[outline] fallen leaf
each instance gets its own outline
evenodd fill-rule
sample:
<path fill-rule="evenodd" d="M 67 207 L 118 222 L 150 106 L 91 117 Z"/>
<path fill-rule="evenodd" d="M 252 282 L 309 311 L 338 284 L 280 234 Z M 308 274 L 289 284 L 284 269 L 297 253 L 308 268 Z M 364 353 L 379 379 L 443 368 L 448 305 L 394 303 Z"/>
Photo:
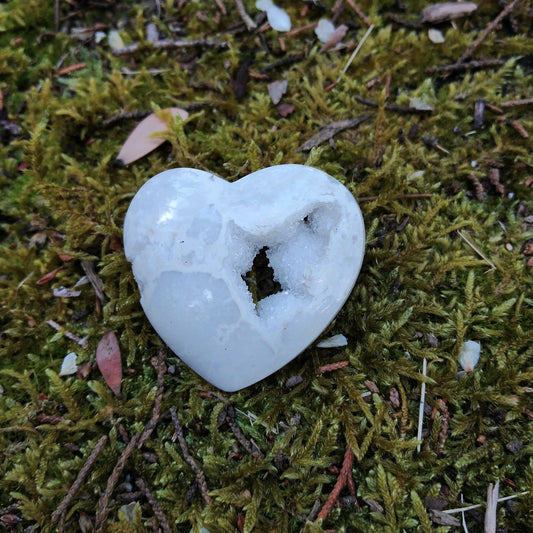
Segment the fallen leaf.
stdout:
<path fill-rule="evenodd" d="M 122 366 L 120 350 L 117 338 L 113 331 L 109 330 L 104 335 L 97 346 L 96 353 L 96 361 L 99 369 L 103 377 L 107 384 L 117 397 L 121 397 Z"/>
<path fill-rule="evenodd" d="M 279 80 L 271 83 L 267 85 L 268 91 L 273 104 L 276 105 L 279 103 L 283 95 L 286 92 L 288 83 L 287 80 Z"/>
<path fill-rule="evenodd" d="M 73 291 L 66 288 L 66 287 L 61 286 L 53 289 L 53 295 L 56 297 L 65 298 L 78 297 L 81 293 L 81 291 Z"/>
<path fill-rule="evenodd" d="M 59 375 L 60 376 L 70 375 L 76 373 L 78 368 L 76 364 L 76 360 L 77 356 L 75 352 L 71 352 L 65 356 L 62 363 Z"/>
<path fill-rule="evenodd" d="M 68 262 L 72 260 L 73 258 L 71 255 L 67 254 L 58 254 L 58 257 L 64 262 Z"/>
<path fill-rule="evenodd" d="M 281 103 L 277 108 L 279 116 L 286 117 L 291 114 L 295 111 L 295 107 L 294 104 L 290 103 Z"/>
<path fill-rule="evenodd" d="M 87 377 L 89 375 L 92 365 L 90 361 L 87 361 L 78 366 L 77 373 L 76 371 L 76 376 L 78 379 L 82 379 Z"/>
<path fill-rule="evenodd" d="M 429 22 L 427 23 L 441 22 L 465 16 L 469 14 L 477 9 L 477 5 L 472 2 L 444 2 L 431 5 L 423 9 L 420 14 L 420 22 Z"/>
<path fill-rule="evenodd" d="M 321 53 L 326 51 L 336 46 L 345 36 L 348 29 L 347 25 L 342 24 L 337 28 L 335 30 L 330 36 L 326 43 L 320 48 L 319 52 Z"/>
<path fill-rule="evenodd" d="M 40 278 L 36 283 L 40 285 L 45 284 L 54 279 L 57 273 L 65 267 L 61 266 L 49 272 Z"/>
<path fill-rule="evenodd" d="M 163 143 L 164 139 L 151 135 L 160 132 L 168 131 L 168 126 L 164 119 L 160 118 L 154 113 L 152 113 L 137 125 L 127 139 L 121 149 L 116 159 L 118 163 L 125 165 L 130 163 L 146 155 L 155 149 Z M 167 109 L 173 117 L 178 115 L 184 120 L 189 116 L 185 110 L 175 107 Z"/>
<path fill-rule="evenodd" d="M 331 123 L 324 127 L 302 144 L 297 150 L 298 152 L 309 151 L 313 148 L 327 141 L 332 138 L 337 134 L 347 129 L 355 127 L 366 120 L 370 118 L 373 114 L 367 114 L 361 115 L 355 118 L 346 119 L 334 122 Z"/>

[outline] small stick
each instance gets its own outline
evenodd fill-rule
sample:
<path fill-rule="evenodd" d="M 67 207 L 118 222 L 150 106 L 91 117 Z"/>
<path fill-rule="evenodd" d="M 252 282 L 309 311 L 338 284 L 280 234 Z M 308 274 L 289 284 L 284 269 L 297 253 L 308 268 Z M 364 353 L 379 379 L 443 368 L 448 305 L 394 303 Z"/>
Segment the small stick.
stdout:
<path fill-rule="evenodd" d="M 177 40 L 173 41 L 169 40 L 162 40 L 156 41 L 151 44 L 151 48 L 159 49 L 178 48 L 189 48 L 193 47 L 208 48 L 229 48 L 229 43 L 226 41 L 213 41 L 205 39 L 198 39 L 194 40 Z M 138 42 L 121 48 L 112 50 L 113 55 L 122 55 L 136 52 L 140 48 L 140 44 Z"/>
<path fill-rule="evenodd" d="M 165 515 L 163 512 L 159 503 L 155 497 L 150 491 L 142 479 L 138 478 L 136 481 L 137 486 L 146 498 L 150 504 L 158 521 L 160 526 L 164 533 L 171 533 L 172 531 Z"/>
<path fill-rule="evenodd" d="M 353 0 L 345 0 L 356 14 L 363 22 L 369 28 L 372 24 L 370 20 L 366 16 L 359 7 Z"/>
<path fill-rule="evenodd" d="M 495 533 L 497 524 L 497 509 L 499 489 L 499 480 L 497 480 L 495 484 L 490 483 L 488 488 L 487 495 L 487 503 L 484 524 L 484 529 L 485 533 Z"/>
<path fill-rule="evenodd" d="M 474 504 L 466 507 L 458 508 L 444 510 L 441 512 L 448 514 L 455 514 L 460 512 L 464 512 L 480 508 L 484 505 L 482 504 Z M 526 495 L 530 492 L 528 491 L 525 491 L 512 495 L 500 498 L 496 501 L 499 503 Z"/>
<path fill-rule="evenodd" d="M 102 121 L 103 126 L 108 126 L 122 120 L 131 119 L 142 119 L 149 115 L 152 111 L 146 111 L 140 110 L 142 111 L 137 111 L 125 112 L 114 115 L 111 117 Z"/>
<path fill-rule="evenodd" d="M 410 199 L 416 199 L 429 198 L 433 197 L 433 193 L 414 193 L 412 194 L 399 194 L 394 197 L 395 200 Z M 365 202 L 378 200 L 380 196 L 370 196 L 368 197 L 361 197 L 356 200 L 359 202 Z"/>
<path fill-rule="evenodd" d="M 61 76 L 68 73 L 85 68 L 86 67 L 86 63 L 77 63 L 63 68 L 57 72 L 57 76 Z"/>
<path fill-rule="evenodd" d="M 87 347 L 87 342 L 86 338 L 80 338 L 74 334 L 66 330 L 56 322 L 53 320 L 49 320 L 45 322 L 50 326 L 57 331 L 62 333 L 65 337 L 75 342 L 84 348 Z"/>
<path fill-rule="evenodd" d="M 312 24 L 307 24 L 307 25 L 296 28 L 290 30 L 285 34 L 287 38 L 289 38 L 299 34 L 315 28 L 317 25 L 317 23 L 310 23 Z"/>
<path fill-rule="evenodd" d="M 514 0 L 506 6 L 494 20 L 489 23 L 481 34 L 476 40 L 461 56 L 456 63 L 459 64 L 463 63 L 466 59 L 470 57 L 475 50 L 488 35 L 500 22 L 504 17 L 508 15 L 521 0 Z"/>
<path fill-rule="evenodd" d="M 349 445 L 347 443 L 344 458 L 341 470 L 333 489 L 324 505 L 318 515 L 317 520 L 321 519 L 325 520 L 335 504 L 343 488 L 347 483 L 348 477 L 352 475 L 352 470 L 354 455 Z"/>
<path fill-rule="evenodd" d="M 103 435 L 100 439 L 87 459 L 70 488 L 67 494 L 52 515 L 51 520 L 52 524 L 56 523 L 59 519 L 60 523 L 60 528 L 57 529 L 62 531 L 64 524 L 64 517 L 67 509 L 81 487 L 82 483 L 98 457 L 104 448 L 107 442 L 107 436 Z"/>
<path fill-rule="evenodd" d="M 422 441 L 423 421 L 426 387 L 426 383 L 422 381 L 421 389 L 421 393 L 419 409 L 419 414 L 417 436 L 417 440 Z M 427 374 L 427 359 L 424 357 L 423 362 L 422 375 L 425 377 Z M 417 452 L 421 452 L 421 444 L 417 444 Z"/>
<path fill-rule="evenodd" d="M 430 109 L 419 109 L 414 107 L 401 105 L 391 104 L 385 104 L 385 110 L 393 111 L 403 113 L 410 113 L 421 114 L 431 112 L 434 110 Z M 361 103 L 370 107 L 379 108 L 379 103 L 373 100 L 356 95 L 355 94 L 354 99 Z M 389 79 L 387 76 L 387 80 Z"/>
<path fill-rule="evenodd" d="M 492 268 L 491 270 L 495 270 L 497 269 L 496 265 L 485 256 L 463 233 L 459 230 L 457 230 L 457 232 L 460 236 L 473 250 L 489 264 Z"/>
<path fill-rule="evenodd" d="M 156 382 L 157 390 L 155 398 L 153 412 L 152 416 L 139 440 L 138 446 L 139 450 L 144 445 L 151 435 L 156 426 L 159 419 L 164 389 L 164 376 L 167 370 L 165 360 L 167 353 L 166 346 L 162 345 L 159 350 L 158 357 L 152 359 L 151 363 L 157 371 L 157 378 Z"/>
<path fill-rule="evenodd" d="M 207 492 L 209 492 L 205 478 L 205 475 L 203 471 L 198 465 L 192 456 L 190 455 L 186 441 L 183 434 L 183 429 L 179 421 L 175 408 L 171 407 L 170 411 L 175 429 L 175 436 L 173 440 L 177 439 L 179 443 L 185 460 L 189 465 L 195 474 L 203 498 L 207 505 L 212 504 L 212 499 Z"/>
<path fill-rule="evenodd" d="M 235 437 L 250 455 L 257 459 L 262 459 L 263 455 L 259 448 L 249 441 L 243 434 L 235 420 L 235 412 L 233 406 L 229 405 L 226 408 L 226 420 Z"/>
<path fill-rule="evenodd" d="M 344 73 L 345 74 L 347 70 L 358 53 L 362 47 L 364 43 L 372 31 L 375 25 L 371 24 L 349 59 L 342 71 L 341 75 L 337 78 L 336 82 L 338 83 L 341 79 L 341 77 Z"/>
<path fill-rule="evenodd" d="M 98 504 L 98 508 L 95 521 L 95 533 L 103 533 L 107 516 L 109 512 L 108 503 L 118 479 L 124 468 L 129 457 L 135 448 L 140 434 L 136 434 L 132 438 L 121 454 L 108 480 L 105 491 L 100 498 Z"/>
<path fill-rule="evenodd" d="M 439 410 L 441 413 L 441 429 L 439 433 L 437 446 L 436 453 L 439 454 L 442 452 L 444 443 L 447 439 L 449 426 L 449 411 L 447 406 L 444 400 L 439 398 L 436 403 L 435 410 Z"/>
<path fill-rule="evenodd" d="M 334 371 L 347 366 L 349 365 L 349 361 L 339 361 L 341 362 L 332 363 L 321 366 L 317 368 L 317 372 L 318 374 L 322 374 L 327 372 Z"/>
<path fill-rule="evenodd" d="M 533 104 L 533 98 L 529 98 L 527 99 L 513 100 L 500 103 L 500 107 L 503 108 L 508 108 L 520 106 Z"/>
<path fill-rule="evenodd" d="M 257 26 L 247 13 L 242 0 L 235 0 L 235 3 L 237 11 L 247 28 L 250 31 L 256 28 Z"/>
<path fill-rule="evenodd" d="M 483 60 L 475 60 L 465 63 L 455 63 L 448 65 L 442 66 L 438 66 L 426 68 L 426 73 L 449 73 L 457 71 L 461 71 L 470 69 L 489 68 L 503 65 L 506 61 L 503 59 L 485 59 Z"/>

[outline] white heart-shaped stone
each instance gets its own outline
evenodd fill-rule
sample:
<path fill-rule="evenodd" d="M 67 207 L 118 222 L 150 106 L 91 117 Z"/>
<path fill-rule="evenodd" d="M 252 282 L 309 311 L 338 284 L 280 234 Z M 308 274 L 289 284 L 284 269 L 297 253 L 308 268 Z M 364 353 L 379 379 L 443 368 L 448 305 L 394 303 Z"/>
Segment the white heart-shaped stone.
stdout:
<path fill-rule="evenodd" d="M 157 175 L 144 184 L 133 199 L 127 213 L 124 228 L 125 251 L 140 289 L 142 306 L 150 322 L 161 337 L 180 358 L 205 379 L 223 390 L 234 391 L 255 383 L 279 369 L 300 353 L 316 339 L 338 312 L 351 292 L 363 261 L 365 236 L 363 219 L 359 208 L 351 193 L 338 181 L 320 170 L 300 165 L 281 165 L 260 170 L 232 183 L 207 172 L 186 168 L 168 170 Z M 255 303 L 244 279 L 259 251 L 264 248 L 275 278 L 282 290 Z"/>

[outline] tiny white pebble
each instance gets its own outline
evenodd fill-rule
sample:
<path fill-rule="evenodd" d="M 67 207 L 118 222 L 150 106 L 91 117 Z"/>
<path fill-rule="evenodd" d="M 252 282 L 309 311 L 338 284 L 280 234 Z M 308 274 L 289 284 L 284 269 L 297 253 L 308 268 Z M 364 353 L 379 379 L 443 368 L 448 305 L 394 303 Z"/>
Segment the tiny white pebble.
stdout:
<path fill-rule="evenodd" d="M 74 374 L 77 370 L 76 360 L 77 356 L 75 352 L 71 352 L 67 354 L 63 360 L 60 371 L 59 376 L 64 376 Z"/>
<path fill-rule="evenodd" d="M 335 26 L 330 20 L 325 18 L 321 18 L 318 23 L 314 31 L 320 41 L 324 43 L 328 41 L 332 34 L 335 30 Z"/>
<path fill-rule="evenodd" d="M 338 334 L 318 343 L 316 346 L 319 348 L 330 348 L 347 346 L 348 342 L 345 336 L 341 334 Z"/>
<path fill-rule="evenodd" d="M 440 30 L 434 29 L 432 28 L 428 30 L 428 36 L 430 40 L 434 43 L 439 44 L 445 42 L 445 38 Z"/>
<path fill-rule="evenodd" d="M 481 344 L 475 341 L 469 340 L 463 343 L 459 358 L 459 361 L 463 369 L 467 372 L 471 372 L 478 362 L 480 357 Z"/>

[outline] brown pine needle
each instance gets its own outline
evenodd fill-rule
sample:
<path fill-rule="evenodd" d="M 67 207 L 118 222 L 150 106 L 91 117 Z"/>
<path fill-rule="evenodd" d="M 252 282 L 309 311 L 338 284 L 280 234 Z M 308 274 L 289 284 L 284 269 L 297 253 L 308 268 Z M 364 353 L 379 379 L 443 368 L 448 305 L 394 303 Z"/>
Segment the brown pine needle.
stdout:
<path fill-rule="evenodd" d="M 171 407 L 170 411 L 175 430 L 175 436 L 174 440 L 177 439 L 183 454 L 185 460 L 189 465 L 195 474 L 203 499 L 208 506 L 212 503 L 212 498 L 208 495 L 209 491 L 207 485 L 204 472 L 198 465 L 189 452 L 187 444 L 183 433 L 183 429 L 177 415 L 175 408 Z"/>
<path fill-rule="evenodd" d="M 107 442 L 107 436 L 103 435 L 100 439 L 87 459 L 65 497 L 52 515 L 51 520 L 53 525 L 59 520 L 63 521 L 64 514 L 79 490 L 85 478 L 105 446 Z"/>
<path fill-rule="evenodd" d="M 341 470 L 333 489 L 324 505 L 318 515 L 317 520 L 325 520 L 336 503 L 341 492 L 344 487 L 348 482 L 348 477 L 352 477 L 352 470 L 354 455 L 348 443 L 346 446 L 345 454 Z"/>
<path fill-rule="evenodd" d="M 504 17 L 511 13 L 514 8 L 521 0 L 514 0 L 506 6 L 494 20 L 489 23 L 481 34 L 476 40 L 461 56 L 456 63 L 459 64 L 463 63 L 466 59 L 470 57 L 477 48 L 489 34 L 501 21 Z"/>
<path fill-rule="evenodd" d="M 97 512 L 95 522 L 95 533 L 103 533 L 105 524 L 109 510 L 108 506 L 109 500 L 113 492 L 115 486 L 126 464 L 129 457 L 135 448 L 139 438 L 139 434 L 135 434 L 132 438 L 120 456 L 108 480 L 105 491 L 100 498 L 97 508 Z"/>
<path fill-rule="evenodd" d="M 327 372 L 334 371 L 347 366 L 349 365 L 349 361 L 339 361 L 341 362 L 332 363 L 321 366 L 317 368 L 317 372 L 318 374 L 322 374 Z"/>

